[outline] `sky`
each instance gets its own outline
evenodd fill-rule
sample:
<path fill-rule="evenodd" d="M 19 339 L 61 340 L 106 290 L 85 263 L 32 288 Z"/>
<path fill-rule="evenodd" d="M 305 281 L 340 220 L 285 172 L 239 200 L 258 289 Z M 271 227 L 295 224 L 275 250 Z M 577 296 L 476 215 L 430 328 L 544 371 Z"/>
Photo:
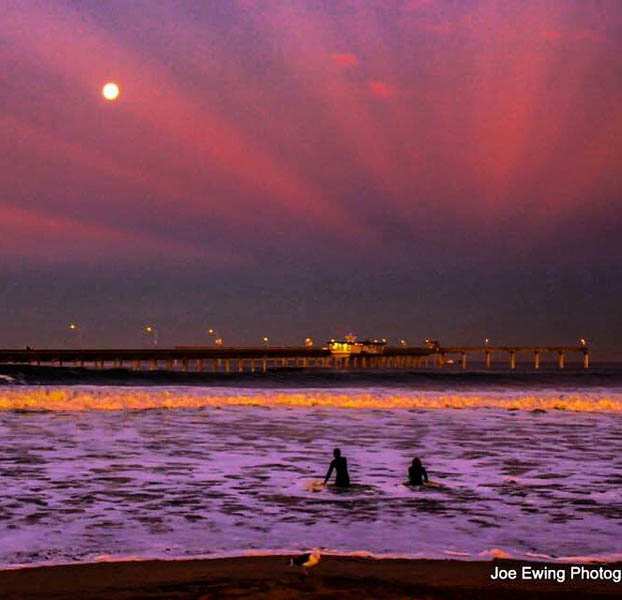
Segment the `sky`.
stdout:
<path fill-rule="evenodd" d="M 622 4 L 617 0 L 459 0 L 307 1 L 235 0 L 224 2 L 134 0 L 3 0 L 0 10 L 0 347 L 85 345 L 132 347 L 150 343 L 144 325 L 156 327 L 160 345 L 209 344 L 211 327 L 229 344 L 255 345 L 265 334 L 275 344 L 299 344 L 308 335 L 320 341 L 349 332 L 417 343 L 429 335 L 449 344 L 480 344 L 485 336 L 500 344 L 572 344 L 581 336 L 606 355 L 622 348 L 622 203 Z M 121 87 L 115 102 L 102 98 L 101 87 L 111 80 Z"/>

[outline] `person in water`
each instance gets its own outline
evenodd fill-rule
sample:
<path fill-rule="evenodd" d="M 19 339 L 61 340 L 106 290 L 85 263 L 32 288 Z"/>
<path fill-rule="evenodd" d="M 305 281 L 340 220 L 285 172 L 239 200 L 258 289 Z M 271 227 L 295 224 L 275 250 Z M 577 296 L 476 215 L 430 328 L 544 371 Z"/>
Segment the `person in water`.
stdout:
<path fill-rule="evenodd" d="M 409 480 L 409 484 L 412 485 L 421 486 L 424 482 L 428 483 L 428 477 L 426 469 L 423 466 L 420 459 L 417 457 L 413 459 L 413 460 L 411 465 L 408 470 Z"/>
<path fill-rule="evenodd" d="M 339 448 L 334 448 L 333 453 L 334 457 L 330 464 L 329 468 L 324 480 L 324 484 L 326 484 L 330 478 L 334 469 L 336 473 L 335 485 L 339 487 L 348 487 L 350 484 L 350 480 L 347 465 L 347 459 L 341 455 L 341 452 Z"/>

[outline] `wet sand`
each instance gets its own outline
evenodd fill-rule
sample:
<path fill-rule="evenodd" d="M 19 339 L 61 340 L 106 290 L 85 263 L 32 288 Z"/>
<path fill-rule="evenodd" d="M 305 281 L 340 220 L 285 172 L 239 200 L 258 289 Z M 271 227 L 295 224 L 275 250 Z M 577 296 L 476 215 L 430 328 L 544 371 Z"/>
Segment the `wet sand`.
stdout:
<path fill-rule="evenodd" d="M 523 563 L 508 561 L 467 562 L 448 560 L 429 560 L 375 559 L 325 555 L 318 566 L 306 575 L 295 567 L 289 567 L 287 556 L 258 556 L 204 560 L 172 561 L 112 562 L 81 565 L 42 567 L 0 571 L 0 587 L 2 599 L 73 599 L 77 598 L 102 599 L 173 599 L 268 598 L 280 599 L 299 598 L 381 599 L 396 598 L 423 599 L 516 598 L 534 599 L 575 598 L 620 598 L 621 584 L 609 582 L 568 581 L 564 583 L 550 582 L 520 582 L 498 583 L 489 579 L 495 565 L 519 569 Z M 608 567 L 621 568 L 619 563 Z"/>

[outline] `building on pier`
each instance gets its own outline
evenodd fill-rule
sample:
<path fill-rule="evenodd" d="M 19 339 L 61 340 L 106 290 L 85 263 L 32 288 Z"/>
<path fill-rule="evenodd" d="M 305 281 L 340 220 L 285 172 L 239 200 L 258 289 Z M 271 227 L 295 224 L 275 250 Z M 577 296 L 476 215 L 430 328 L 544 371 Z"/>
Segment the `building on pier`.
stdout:
<path fill-rule="evenodd" d="M 386 339 L 380 339 L 358 341 L 356 336 L 352 335 L 348 335 L 342 340 L 331 339 L 328 343 L 328 348 L 333 356 L 347 356 L 361 354 L 379 355 L 383 353 L 386 346 Z"/>

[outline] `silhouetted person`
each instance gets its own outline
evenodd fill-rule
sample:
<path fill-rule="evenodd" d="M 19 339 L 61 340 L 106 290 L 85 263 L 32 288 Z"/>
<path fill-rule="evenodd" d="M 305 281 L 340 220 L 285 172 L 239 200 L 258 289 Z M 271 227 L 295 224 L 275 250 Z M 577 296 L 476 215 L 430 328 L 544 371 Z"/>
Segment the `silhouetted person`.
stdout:
<path fill-rule="evenodd" d="M 326 484 L 332 475 L 334 469 L 336 473 L 335 485 L 339 487 L 348 487 L 350 484 L 350 480 L 347 465 L 347 461 L 345 457 L 341 456 L 341 452 L 339 448 L 334 448 L 333 453 L 334 457 L 330 464 L 329 469 L 324 480 L 324 484 Z"/>
<path fill-rule="evenodd" d="M 408 470 L 409 480 L 409 484 L 418 486 L 423 485 L 424 482 L 428 482 L 428 477 L 426 469 L 423 466 L 420 459 L 417 457 L 413 459 L 413 460 L 411 465 Z"/>

